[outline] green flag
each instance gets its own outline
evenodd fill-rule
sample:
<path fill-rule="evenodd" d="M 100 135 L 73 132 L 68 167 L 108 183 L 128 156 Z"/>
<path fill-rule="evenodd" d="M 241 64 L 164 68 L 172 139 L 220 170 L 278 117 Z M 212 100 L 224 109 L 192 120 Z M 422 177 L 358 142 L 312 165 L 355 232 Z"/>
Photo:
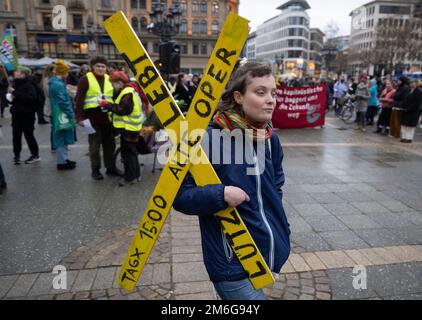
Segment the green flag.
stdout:
<path fill-rule="evenodd" d="M 8 71 L 14 71 L 17 67 L 18 63 L 16 47 L 13 38 L 9 32 L 7 32 L 1 37 L 0 48 L 0 58 L 1 62 L 5 67 Z"/>

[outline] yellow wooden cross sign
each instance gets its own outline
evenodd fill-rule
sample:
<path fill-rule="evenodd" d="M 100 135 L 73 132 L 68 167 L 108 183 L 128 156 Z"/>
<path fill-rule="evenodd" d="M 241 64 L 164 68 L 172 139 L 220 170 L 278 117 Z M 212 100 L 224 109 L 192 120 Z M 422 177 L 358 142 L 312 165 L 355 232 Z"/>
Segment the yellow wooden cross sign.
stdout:
<path fill-rule="evenodd" d="M 105 21 L 104 26 L 118 50 L 127 62 L 161 122 L 169 133 L 176 151 L 170 154 L 169 160 L 150 199 L 121 270 L 118 281 L 120 286 L 130 291 L 134 289 L 156 241 L 164 225 L 179 190 L 187 173 L 191 173 L 197 185 L 202 186 L 213 184 L 222 184 L 200 145 L 203 135 L 211 120 L 249 33 L 248 20 L 230 12 L 204 73 L 203 78 L 194 97 L 189 111 L 185 119 L 152 61 L 124 14 L 120 11 Z M 233 249 L 256 290 L 274 283 L 274 277 L 236 209 L 229 208 L 214 215 Z M 193 155 L 200 157 L 200 161 L 191 164 Z"/>

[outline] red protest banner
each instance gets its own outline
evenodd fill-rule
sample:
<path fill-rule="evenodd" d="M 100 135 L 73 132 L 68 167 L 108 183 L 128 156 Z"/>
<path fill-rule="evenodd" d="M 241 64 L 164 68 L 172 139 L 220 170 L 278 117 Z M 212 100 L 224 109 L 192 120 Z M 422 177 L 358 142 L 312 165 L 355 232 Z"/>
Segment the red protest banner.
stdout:
<path fill-rule="evenodd" d="M 277 86 L 277 102 L 276 109 L 273 116 L 273 124 L 274 128 L 301 128 L 323 126 L 325 123 L 325 119 L 327 95 L 327 89 L 325 85 L 314 85 L 316 86 L 298 87 L 293 87 Z"/>

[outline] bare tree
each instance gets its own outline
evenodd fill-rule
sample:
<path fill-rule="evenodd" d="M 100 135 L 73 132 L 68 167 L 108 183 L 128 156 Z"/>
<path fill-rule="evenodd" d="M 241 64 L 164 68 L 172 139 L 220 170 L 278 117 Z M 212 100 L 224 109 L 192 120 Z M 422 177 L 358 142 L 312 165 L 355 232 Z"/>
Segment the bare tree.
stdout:
<path fill-rule="evenodd" d="M 375 36 L 376 38 L 375 45 L 373 49 L 369 51 L 370 56 L 373 64 L 384 65 L 390 72 L 393 71 L 398 64 L 413 63 L 422 61 L 422 21 L 417 18 L 403 19 L 393 18 L 381 19 L 376 28 Z"/>

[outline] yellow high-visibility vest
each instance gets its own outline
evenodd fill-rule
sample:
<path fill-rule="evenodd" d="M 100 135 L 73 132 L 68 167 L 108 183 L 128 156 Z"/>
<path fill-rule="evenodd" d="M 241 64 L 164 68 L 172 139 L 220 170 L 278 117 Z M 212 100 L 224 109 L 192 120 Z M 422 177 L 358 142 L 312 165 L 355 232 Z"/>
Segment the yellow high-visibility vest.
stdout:
<path fill-rule="evenodd" d="M 105 99 L 110 103 L 113 103 L 113 95 L 114 89 L 108 75 L 104 75 L 104 92 L 102 91 L 99 83 L 95 76 L 91 71 L 86 75 L 88 80 L 89 86 L 85 99 L 84 104 L 84 110 L 99 108 L 98 100 L 101 95 L 104 95 Z"/>
<path fill-rule="evenodd" d="M 116 99 L 115 104 L 119 104 L 122 98 L 126 95 L 130 93 L 132 94 L 132 98 L 134 106 L 132 113 L 129 115 L 124 116 L 120 116 L 116 114 L 113 114 L 113 127 L 120 129 L 124 129 L 128 131 L 138 132 L 141 131 L 144 120 L 144 116 L 142 112 L 141 105 L 141 100 L 137 95 L 134 88 L 130 87 L 125 87 Z"/>

